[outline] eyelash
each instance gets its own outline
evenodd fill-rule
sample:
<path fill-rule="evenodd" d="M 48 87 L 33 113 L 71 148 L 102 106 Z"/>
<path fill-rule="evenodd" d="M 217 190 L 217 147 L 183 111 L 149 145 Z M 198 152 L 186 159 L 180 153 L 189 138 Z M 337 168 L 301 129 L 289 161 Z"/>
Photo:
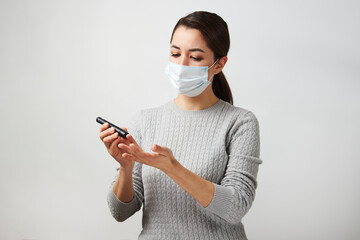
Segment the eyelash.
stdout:
<path fill-rule="evenodd" d="M 198 58 L 193 56 L 189 57 L 196 61 L 201 61 L 202 59 L 203 58 Z M 170 55 L 173 57 L 179 57 L 180 55 L 181 54 L 176 54 L 174 53 Z"/>
<path fill-rule="evenodd" d="M 192 56 L 190 57 L 196 61 L 201 61 L 203 59 L 201 58 L 197 58 Z"/>

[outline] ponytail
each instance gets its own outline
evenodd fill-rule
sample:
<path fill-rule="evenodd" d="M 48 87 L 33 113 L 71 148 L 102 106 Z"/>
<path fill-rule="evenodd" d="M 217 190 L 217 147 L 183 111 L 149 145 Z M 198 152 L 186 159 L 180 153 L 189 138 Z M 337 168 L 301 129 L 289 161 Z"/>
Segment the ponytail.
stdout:
<path fill-rule="evenodd" d="M 233 105 L 233 99 L 230 87 L 222 71 L 219 74 L 215 75 L 212 84 L 212 89 L 214 93 L 216 96 L 217 97 Z"/>

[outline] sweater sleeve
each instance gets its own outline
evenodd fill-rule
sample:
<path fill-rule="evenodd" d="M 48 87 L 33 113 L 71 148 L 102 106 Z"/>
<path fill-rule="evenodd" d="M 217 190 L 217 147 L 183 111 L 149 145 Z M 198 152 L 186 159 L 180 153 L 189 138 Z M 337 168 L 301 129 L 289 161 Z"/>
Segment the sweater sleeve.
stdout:
<path fill-rule="evenodd" d="M 257 184 L 256 179 L 259 165 L 263 161 L 259 158 L 260 152 L 260 141 L 258 120 L 252 112 L 247 112 L 243 118 L 237 120 L 233 127 L 227 148 L 228 156 L 228 164 L 223 178 L 219 184 L 215 184 L 215 191 L 214 196 L 210 204 L 205 209 L 222 218 L 232 224 L 236 224 L 240 222 L 243 217 L 249 210 L 254 200 Z"/>
<path fill-rule="evenodd" d="M 136 162 L 133 169 L 133 179 L 134 193 L 134 197 L 131 202 L 125 203 L 119 200 L 116 196 L 113 191 L 113 186 L 115 182 L 118 175 L 119 168 L 117 168 L 117 173 L 114 179 L 110 185 L 109 192 L 108 190 L 107 200 L 110 211 L 112 215 L 117 221 L 121 222 L 132 216 L 135 212 L 139 211 L 142 205 L 144 193 L 143 194 L 142 171 L 142 164 Z M 129 133 L 133 136 L 137 143 L 141 146 L 141 116 L 140 112 L 133 117 L 129 127 L 128 128 Z"/>

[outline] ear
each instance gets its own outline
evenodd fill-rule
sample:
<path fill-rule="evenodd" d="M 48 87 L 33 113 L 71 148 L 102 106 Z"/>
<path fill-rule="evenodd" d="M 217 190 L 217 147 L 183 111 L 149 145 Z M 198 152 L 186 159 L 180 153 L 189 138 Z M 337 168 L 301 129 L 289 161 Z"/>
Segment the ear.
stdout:
<path fill-rule="evenodd" d="M 221 72 L 223 68 L 224 68 L 226 63 L 228 59 L 227 56 L 224 56 L 220 58 L 216 64 L 214 70 L 214 75 L 215 75 Z"/>

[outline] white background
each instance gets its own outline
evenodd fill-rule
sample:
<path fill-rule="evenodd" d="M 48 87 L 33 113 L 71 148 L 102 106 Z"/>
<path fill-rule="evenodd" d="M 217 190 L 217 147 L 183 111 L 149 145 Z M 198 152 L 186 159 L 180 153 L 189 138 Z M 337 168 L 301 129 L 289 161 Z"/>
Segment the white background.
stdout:
<path fill-rule="evenodd" d="M 252 208 L 243 220 L 249 239 L 360 239 L 360 146 L 360 26 L 359 1 L 173 1 L 156 1 L 22 0 L 6 1 L 0 0 L 0 195 L 0 240 L 22 239 L 43 240 L 81 239 L 136 239 L 141 229 L 141 210 L 125 222 L 119 224 L 111 217 L 106 201 L 108 188 L 115 175 L 116 162 L 107 153 L 98 136 L 100 125 L 94 121 L 99 115 L 121 126 L 127 126 L 132 115 L 140 109 L 159 106 L 177 95 L 163 72 L 168 59 L 169 41 L 172 29 L 178 19 L 195 10 L 205 10 L 218 13 L 229 25 L 231 44 L 228 63 L 224 70 L 234 95 L 235 105 L 252 111 L 258 118 L 260 126 L 262 164 L 259 171 L 257 195 Z"/>

